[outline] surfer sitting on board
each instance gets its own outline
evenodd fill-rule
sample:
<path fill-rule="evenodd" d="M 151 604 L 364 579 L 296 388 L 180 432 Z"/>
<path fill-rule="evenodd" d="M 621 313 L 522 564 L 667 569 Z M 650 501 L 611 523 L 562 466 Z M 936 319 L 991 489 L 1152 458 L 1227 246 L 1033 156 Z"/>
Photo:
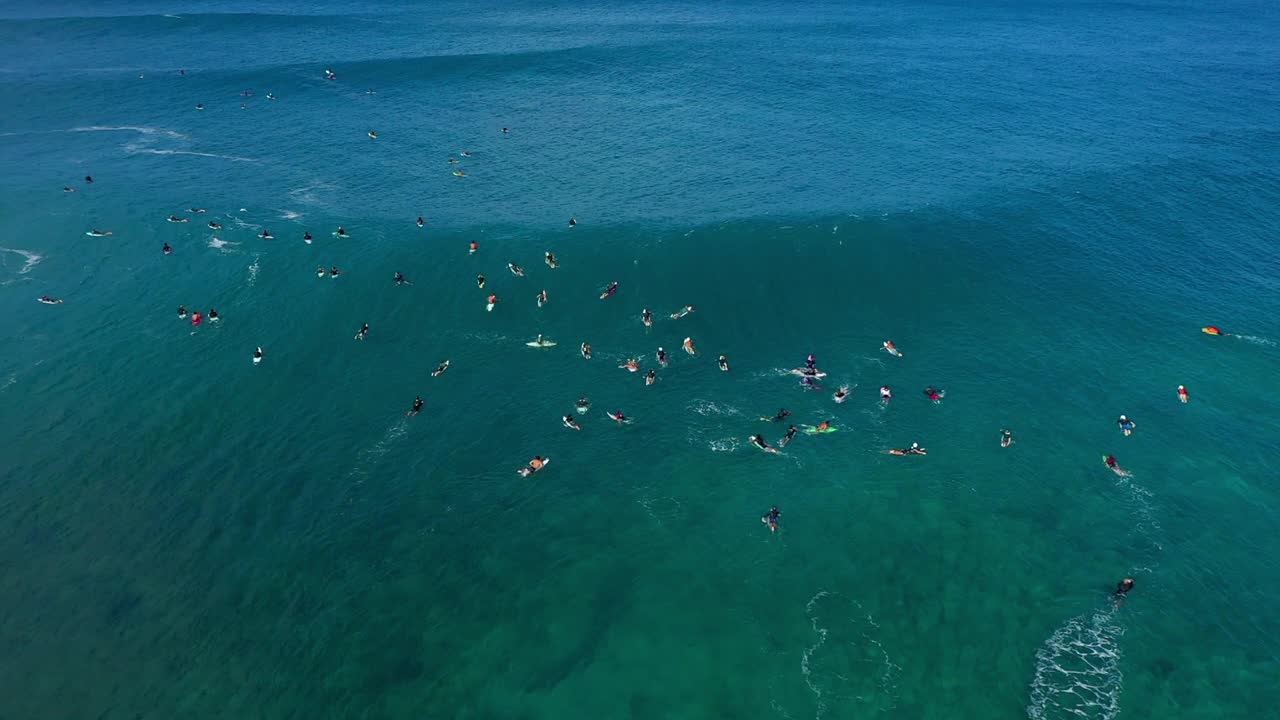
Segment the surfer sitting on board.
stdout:
<path fill-rule="evenodd" d="M 879 390 L 880 398 L 881 402 L 887 404 L 892 398 L 892 394 L 891 389 L 887 386 L 881 386 Z"/>
<path fill-rule="evenodd" d="M 773 506 L 768 513 L 761 517 L 762 522 L 769 526 L 771 532 L 776 532 L 778 525 L 778 521 L 780 516 L 780 512 L 776 506 Z"/>
<path fill-rule="evenodd" d="M 558 268 L 558 262 L 554 255 L 550 250 L 545 253 L 545 261 L 548 266 L 553 269 Z"/>
<path fill-rule="evenodd" d="M 720 370 L 724 372 L 729 372 L 729 367 L 726 355 L 721 354 L 723 355 L 719 356 L 718 363 Z"/>
<path fill-rule="evenodd" d="M 588 360 L 592 358 L 592 349 L 589 343 L 583 342 L 580 347 L 580 351 L 583 358 Z"/>
<path fill-rule="evenodd" d="M 421 410 L 424 405 L 424 401 L 418 395 L 413 402 L 412 409 L 407 414 L 409 417 L 416 416 Z"/>
<path fill-rule="evenodd" d="M 1183 385 L 1178 385 L 1178 396 L 1181 402 L 1185 404 L 1189 402 L 1189 396 L 1188 392 Z"/>
<path fill-rule="evenodd" d="M 308 242 L 308 243 L 312 241 L 312 235 L 308 232 L 310 231 L 304 231 L 303 241 Z"/>
<path fill-rule="evenodd" d="M 482 289 L 484 288 L 486 279 L 483 274 L 478 274 L 476 278 L 477 286 Z"/>
<path fill-rule="evenodd" d="M 642 323 L 647 327 L 652 327 L 652 316 L 650 312 L 647 308 L 643 308 L 641 317 Z"/>
<path fill-rule="evenodd" d="M 929 400 L 938 404 L 945 395 L 945 391 L 935 388 L 932 386 L 928 386 L 923 392 Z"/>
<path fill-rule="evenodd" d="M 647 373 L 645 378 L 645 382 L 646 386 L 653 385 L 656 380 L 656 370 L 650 369 Z"/>
<path fill-rule="evenodd" d="M 1005 429 L 1001 429 L 1001 447 L 1009 447 L 1014 442 L 1012 431 Z"/>
<path fill-rule="evenodd" d="M 172 249 L 170 245 L 165 241 L 162 246 L 162 250 L 163 254 L 168 255 L 172 253 Z"/>

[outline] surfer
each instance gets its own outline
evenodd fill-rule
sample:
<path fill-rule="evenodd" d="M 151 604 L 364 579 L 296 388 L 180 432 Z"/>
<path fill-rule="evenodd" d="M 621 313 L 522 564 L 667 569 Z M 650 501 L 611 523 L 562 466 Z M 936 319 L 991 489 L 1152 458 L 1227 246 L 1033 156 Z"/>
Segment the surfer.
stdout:
<path fill-rule="evenodd" d="M 310 235 L 309 231 L 304 231 L 303 241 L 310 243 L 313 239 L 311 233 Z"/>
<path fill-rule="evenodd" d="M 1177 392 L 1179 398 L 1182 403 L 1188 403 L 1189 399 L 1189 394 L 1183 385 L 1179 385 Z"/>
<path fill-rule="evenodd" d="M 316 273 L 317 278 L 322 278 L 327 275 L 327 271 L 321 266 L 317 266 Z"/>
<path fill-rule="evenodd" d="M 1119 466 L 1117 461 L 1113 455 L 1108 455 L 1104 457 L 1104 463 L 1116 474 L 1123 477 L 1127 477 L 1131 474 Z"/>
<path fill-rule="evenodd" d="M 902 353 L 897 349 L 894 343 L 890 340 L 886 340 L 883 344 L 884 350 L 890 354 L 897 357 L 902 357 Z"/>
<path fill-rule="evenodd" d="M 592 349 L 590 343 L 583 342 L 580 347 L 580 351 L 583 358 L 590 360 L 592 357 Z"/>
<path fill-rule="evenodd" d="M 684 308 L 670 315 L 671 319 L 679 319 L 691 313 L 695 308 L 691 305 L 686 305 Z"/>
<path fill-rule="evenodd" d="M 507 134 L 510 132 L 509 131 L 507 127 L 503 127 L 501 131 L 503 134 Z"/>
<path fill-rule="evenodd" d="M 833 400 L 837 403 L 843 403 L 847 398 L 850 392 L 850 388 L 847 386 L 840 386 L 833 395 Z"/>
<path fill-rule="evenodd" d="M 88 175 L 86 175 L 84 179 L 85 182 L 91 184 L 94 182 L 92 176 Z"/>
<path fill-rule="evenodd" d="M 667 367 L 668 364 L 667 355 L 662 347 L 657 348 L 656 356 L 657 362 L 664 367 Z"/>
<path fill-rule="evenodd" d="M 425 226 L 425 221 L 423 217 L 419 216 L 416 221 L 417 227 L 422 228 Z"/>
<path fill-rule="evenodd" d="M 375 131 L 371 130 L 367 132 L 367 136 L 371 139 L 377 139 L 378 137 L 377 133 Z"/>
<path fill-rule="evenodd" d="M 330 271 L 330 275 L 331 279 L 335 278 L 341 274 L 341 272 L 336 266 L 332 266 Z"/>
<path fill-rule="evenodd" d="M 475 254 L 478 249 L 478 242 L 473 240 L 469 244 L 469 254 Z"/>
<path fill-rule="evenodd" d="M 268 92 L 266 96 L 266 100 L 273 101 L 277 99 L 272 92 Z"/>
<path fill-rule="evenodd" d="M 324 72 L 327 80 L 335 80 L 337 77 L 335 73 L 330 69 L 325 69 Z"/>
<path fill-rule="evenodd" d="M 208 313 L 208 318 L 210 322 L 216 322 L 220 319 L 218 313 L 215 309 L 211 308 Z"/>
<path fill-rule="evenodd" d="M 571 216 L 571 217 L 568 222 L 569 227 L 575 227 L 577 224 L 576 218 Z"/>
<path fill-rule="evenodd" d="M 776 532 L 778 525 L 778 521 L 781 513 L 777 507 L 773 506 L 761 519 L 769 528 L 772 532 Z"/>
<path fill-rule="evenodd" d="M 886 451 L 888 454 L 901 456 L 910 455 L 927 455 L 927 450 L 919 446 L 918 443 L 913 442 L 911 447 L 903 449 L 891 449 Z"/>
<path fill-rule="evenodd" d="M 545 305 L 548 299 L 547 291 L 544 289 L 538 293 L 536 300 L 537 300 L 537 306 L 541 308 Z"/>
<path fill-rule="evenodd" d="M 421 410 L 424 405 L 424 401 L 418 395 L 413 402 L 411 410 L 407 414 L 408 417 L 416 416 Z"/>
<path fill-rule="evenodd" d="M 465 177 L 466 175 L 465 171 L 461 170 L 456 170 L 451 173 L 455 176 L 461 177 Z"/>
<path fill-rule="evenodd" d="M 644 308 L 641 315 L 642 323 L 647 327 L 652 327 L 652 316 L 650 311 L 646 308 Z"/>
<path fill-rule="evenodd" d="M 805 362 L 805 366 L 807 369 L 816 371 L 816 359 L 815 355 L 811 353 L 807 357 Z"/>
<path fill-rule="evenodd" d="M 526 477 L 542 469 L 546 463 L 540 456 L 536 456 L 531 460 L 530 460 L 527 466 L 517 471 L 522 476 Z"/>
<path fill-rule="evenodd" d="M 194 108 L 198 111 L 202 111 L 205 109 L 203 104 L 202 103 L 198 103 Z"/>
<path fill-rule="evenodd" d="M 458 162 L 456 158 L 450 157 L 448 159 L 448 163 L 452 165 L 457 163 Z"/>
<path fill-rule="evenodd" d="M 1136 428 L 1136 424 L 1124 415 L 1121 415 L 1116 422 L 1118 426 L 1125 436 L 1130 436 L 1134 428 Z"/>
<path fill-rule="evenodd" d="M 168 255 L 172 253 L 172 249 L 170 245 L 165 241 L 162 245 L 162 254 Z"/>
<path fill-rule="evenodd" d="M 811 376 L 803 376 L 800 380 L 800 385 L 807 390 L 818 390 L 822 389 L 821 386 L 816 385 L 815 379 Z"/>
<path fill-rule="evenodd" d="M 393 280 L 396 285 L 412 285 L 413 283 L 407 280 L 407 279 L 401 272 L 397 271 L 394 274 Z"/>
<path fill-rule="evenodd" d="M 780 442 L 781 447 L 785 448 L 795 436 L 797 432 L 797 429 L 795 425 L 790 425 L 787 432 Z"/>
<path fill-rule="evenodd" d="M 1227 336 L 1232 334 L 1221 330 L 1216 326 L 1211 325 L 1202 328 L 1202 332 L 1207 334 L 1214 335 Z"/>
<path fill-rule="evenodd" d="M 486 277 L 482 274 L 477 274 L 476 280 L 478 288 L 484 289 Z"/>
<path fill-rule="evenodd" d="M 189 222 L 189 218 L 181 217 L 171 214 L 166 220 L 172 223 L 185 223 Z"/>
<path fill-rule="evenodd" d="M 1008 448 L 1014 441 L 1012 431 L 1005 429 L 1001 429 L 1001 437 L 1000 444 L 1002 448 Z"/>
<path fill-rule="evenodd" d="M 215 221 L 208 221 L 207 225 L 210 229 L 215 230 L 222 230 L 223 226 Z"/>
<path fill-rule="evenodd" d="M 1135 581 L 1131 578 L 1125 578 L 1117 584 L 1117 588 L 1114 594 L 1117 598 L 1121 598 L 1132 590 L 1135 585 Z"/>
<path fill-rule="evenodd" d="M 545 256 L 545 261 L 548 266 L 553 269 L 558 268 L 558 262 L 554 255 L 551 251 L 546 251 Z"/>
<path fill-rule="evenodd" d="M 64 185 L 63 190 L 65 192 L 70 193 L 75 192 L 75 189 L 69 186 Z"/>
<path fill-rule="evenodd" d="M 177 311 L 177 316 L 181 319 L 186 318 L 187 314 L 187 309 L 186 311 L 185 305 L 180 305 Z"/>
<path fill-rule="evenodd" d="M 932 386 L 928 386 L 922 393 L 930 400 L 935 403 L 939 403 L 945 395 L 945 391 L 935 388 Z"/>
<path fill-rule="evenodd" d="M 98 229 L 92 229 L 88 233 L 88 235 L 96 237 L 100 237 L 113 235 L 113 231 L 106 231 Z"/>
<path fill-rule="evenodd" d="M 783 420 L 791 415 L 790 411 L 782 407 L 774 417 L 770 418 L 760 418 L 773 422 L 779 422 Z"/>
<path fill-rule="evenodd" d="M 618 366 L 621 369 L 626 369 L 633 373 L 638 371 L 638 360 L 634 358 L 628 358 L 624 363 Z"/>
<path fill-rule="evenodd" d="M 651 368 L 647 373 L 645 378 L 645 382 L 646 386 L 650 386 L 656 382 L 656 371 Z"/>
<path fill-rule="evenodd" d="M 46 304 L 60 304 L 64 302 L 62 299 L 55 299 L 48 295 L 44 295 L 37 299 L 40 302 Z"/>
<path fill-rule="evenodd" d="M 580 425 L 574 419 L 573 415 L 569 414 L 562 417 L 562 422 L 565 427 L 568 428 L 580 431 L 581 429 Z"/>
<path fill-rule="evenodd" d="M 198 311 L 194 311 L 191 316 L 191 326 L 199 326 L 203 319 L 203 315 Z"/>
<path fill-rule="evenodd" d="M 206 208 L 188 208 L 187 211 L 192 213 L 201 214 L 208 212 Z"/>
<path fill-rule="evenodd" d="M 685 352 L 691 356 L 696 355 L 696 350 L 693 343 L 691 337 L 686 337 L 683 342 L 682 346 Z"/>
<path fill-rule="evenodd" d="M 729 372 L 729 367 L 728 362 L 726 356 L 722 354 L 718 359 L 718 366 L 722 372 Z"/>
<path fill-rule="evenodd" d="M 354 337 L 354 339 L 359 340 L 364 340 L 369 330 L 369 326 L 367 322 L 362 324 L 362 326 L 359 330 Z"/>
<path fill-rule="evenodd" d="M 775 448 L 771 447 L 759 433 L 750 438 L 751 443 L 758 448 L 767 452 L 775 453 L 780 452 Z"/>
<path fill-rule="evenodd" d="M 606 413 L 609 418 L 620 424 L 630 424 L 630 419 L 626 417 L 622 411 L 618 411 L 611 413 Z"/>
<path fill-rule="evenodd" d="M 828 430 L 831 426 L 829 421 L 822 421 L 819 425 L 815 426 L 813 431 L 816 433 L 820 433 Z"/>
<path fill-rule="evenodd" d="M 509 262 L 507 266 L 513 275 L 523 277 L 524 273 L 523 269 L 513 262 Z"/>
<path fill-rule="evenodd" d="M 261 239 L 274 239 L 274 237 L 271 233 L 269 229 L 264 228 L 262 232 L 257 236 Z"/>
<path fill-rule="evenodd" d="M 347 237 L 347 234 L 345 230 L 342 226 L 339 226 L 335 232 L 334 235 L 338 237 L 343 238 Z"/>
<path fill-rule="evenodd" d="M 890 387 L 886 385 L 880 387 L 879 392 L 880 400 L 882 404 L 887 404 L 892 398 L 892 393 Z"/>
<path fill-rule="evenodd" d="M 437 368 L 431 372 L 431 377 L 437 377 L 442 374 L 448 369 L 450 365 L 450 361 L 446 359 L 446 360 L 440 362 Z"/>
<path fill-rule="evenodd" d="M 495 294 L 490 294 L 487 299 L 487 305 L 486 310 L 491 311 L 498 301 L 498 296 Z"/>
<path fill-rule="evenodd" d="M 256 349 L 253 355 L 253 362 L 255 365 L 259 364 L 264 354 L 262 349 L 259 345 Z"/>
<path fill-rule="evenodd" d="M 600 299 L 604 299 L 609 297 L 613 295 L 616 291 L 618 287 L 618 282 L 614 281 L 614 282 L 609 283 L 605 290 L 604 290 L 600 296 Z"/>
<path fill-rule="evenodd" d="M 575 406 L 579 413 L 584 413 L 589 410 L 591 403 L 587 397 L 583 396 L 576 401 Z"/>

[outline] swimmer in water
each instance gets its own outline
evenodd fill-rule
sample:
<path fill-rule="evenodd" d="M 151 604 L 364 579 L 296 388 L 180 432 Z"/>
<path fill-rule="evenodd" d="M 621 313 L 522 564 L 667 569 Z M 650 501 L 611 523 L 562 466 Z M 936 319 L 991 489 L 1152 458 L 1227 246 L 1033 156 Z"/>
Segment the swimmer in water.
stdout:
<path fill-rule="evenodd" d="M 1000 444 L 1002 448 L 1008 448 L 1014 441 L 1012 431 L 1005 429 L 1001 429 L 1001 435 Z"/>
<path fill-rule="evenodd" d="M 572 217 L 568 220 L 568 225 L 571 227 L 575 227 L 577 224 L 576 218 Z"/>
<path fill-rule="evenodd" d="M 647 308 L 643 308 L 641 317 L 642 323 L 647 327 L 652 327 L 652 316 L 650 312 Z"/>
<path fill-rule="evenodd" d="M 581 354 L 584 359 L 590 360 L 592 357 L 592 349 L 590 343 L 583 342 L 580 348 Z"/>
<path fill-rule="evenodd" d="M 833 400 L 837 403 L 843 403 L 848 397 L 850 390 L 849 386 L 840 386 L 833 395 Z"/>
<path fill-rule="evenodd" d="M 180 305 L 177 311 L 177 315 L 180 319 L 187 317 L 187 311 L 184 305 Z"/>
<path fill-rule="evenodd" d="M 722 354 L 718 359 L 718 366 L 722 372 L 729 372 L 729 365 L 726 356 Z"/>
<path fill-rule="evenodd" d="M 224 226 L 214 221 L 208 221 L 207 225 L 210 229 L 215 230 L 222 230 Z"/>
<path fill-rule="evenodd" d="M 696 355 L 696 350 L 693 343 L 691 337 L 686 337 L 681 345 L 686 353 L 692 356 Z"/>
<path fill-rule="evenodd" d="M 413 402 L 411 410 L 406 415 L 410 417 L 415 416 L 420 412 L 424 405 L 424 401 L 418 395 Z"/>
<path fill-rule="evenodd" d="M 607 298 L 613 295 L 616 291 L 618 287 L 618 282 L 614 281 L 609 284 L 600 296 L 601 300 Z"/>
<path fill-rule="evenodd" d="M 548 299 L 547 291 L 543 288 L 538 294 L 536 298 L 538 308 L 539 307 L 543 307 L 546 303 Z"/>
<path fill-rule="evenodd" d="M 1177 391 L 1178 397 L 1181 402 L 1185 404 L 1189 402 L 1189 394 L 1183 385 L 1179 385 Z"/>
<path fill-rule="evenodd" d="M 797 432 L 797 427 L 791 424 L 787 432 L 780 442 L 780 446 L 785 448 L 795 436 Z"/>
<path fill-rule="evenodd" d="M 165 241 L 162 246 L 162 254 L 168 255 L 172 253 L 172 249 L 170 245 Z"/>
<path fill-rule="evenodd" d="M 256 349 L 253 355 L 253 362 L 255 365 L 260 363 L 262 359 L 264 354 L 262 349 L 259 345 Z"/>
<path fill-rule="evenodd" d="M 339 237 L 346 237 L 347 233 L 342 226 L 339 226 L 334 234 Z"/>
<path fill-rule="evenodd" d="M 1134 428 L 1136 428 L 1136 423 L 1128 419 L 1125 415 L 1121 415 L 1117 420 L 1117 424 L 1125 436 L 1130 436 Z"/>
<path fill-rule="evenodd" d="M 657 348 L 656 356 L 657 362 L 664 367 L 668 367 L 668 362 L 667 355 L 662 347 Z"/>
<path fill-rule="evenodd" d="M 87 175 L 83 178 L 85 182 L 91 184 L 95 181 L 93 179 L 91 175 Z"/>
<path fill-rule="evenodd" d="M 769 446 L 762 435 L 757 434 L 750 438 L 751 443 L 758 448 L 767 452 L 776 453 L 780 452 L 775 448 Z"/>
<path fill-rule="evenodd" d="M 551 251 L 546 251 L 545 256 L 545 261 L 548 266 L 553 269 L 558 268 L 558 262 L 554 255 Z"/>
<path fill-rule="evenodd" d="M 516 276 L 523 277 L 524 273 L 523 269 L 513 262 L 509 262 L 507 266 L 511 273 Z"/>
<path fill-rule="evenodd" d="M 369 326 L 367 322 L 362 324 L 362 326 L 353 339 L 362 340 L 366 337 L 369 330 Z"/>
<path fill-rule="evenodd" d="M 647 387 L 653 385 L 657 378 L 655 369 L 650 369 L 647 373 L 645 379 L 645 383 Z"/>
<path fill-rule="evenodd" d="M 482 274 L 477 274 L 476 280 L 478 288 L 484 288 L 485 284 L 485 276 Z"/>
<path fill-rule="evenodd" d="M 450 361 L 446 359 L 446 360 L 440 362 L 437 368 L 431 372 L 431 377 L 437 377 L 447 371 L 450 365 Z"/>
<path fill-rule="evenodd" d="M 885 451 L 889 454 L 902 456 L 909 455 L 926 455 L 928 451 L 924 448 L 921 448 L 918 444 L 913 442 L 910 448 L 902 449 L 892 449 Z"/>
<path fill-rule="evenodd" d="M 412 285 L 413 283 L 407 280 L 407 279 L 401 272 L 395 271 L 393 279 L 396 285 Z"/>
<path fill-rule="evenodd" d="M 469 254 L 475 254 L 478 249 L 478 242 L 473 240 L 469 244 Z"/>
<path fill-rule="evenodd" d="M 335 278 L 341 274 L 341 272 L 336 266 L 332 266 L 330 273 L 330 278 Z"/>
<path fill-rule="evenodd" d="M 678 319 L 682 318 L 692 312 L 693 312 L 694 308 L 692 305 L 686 305 L 684 308 L 670 315 L 671 319 Z"/>
<path fill-rule="evenodd" d="M 567 428 L 581 431 L 581 426 L 574 419 L 573 415 L 569 414 L 562 417 L 562 424 Z"/>
<path fill-rule="evenodd" d="M 630 372 L 637 372 L 639 368 L 638 365 L 638 360 L 635 358 L 628 358 L 624 363 L 618 366 L 621 369 L 626 369 Z"/>
<path fill-rule="evenodd" d="M 923 392 L 929 400 L 935 403 L 939 403 L 945 395 L 945 391 L 937 389 L 929 385 Z"/>
<path fill-rule="evenodd" d="M 777 507 L 773 506 L 768 513 L 761 517 L 762 522 L 766 524 L 773 533 L 777 531 L 779 518 L 781 513 Z"/>
<path fill-rule="evenodd" d="M 215 322 L 219 320 L 219 316 L 217 310 L 212 308 L 208 311 L 208 318 L 210 322 Z"/>
<path fill-rule="evenodd" d="M 309 231 L 304 231 L 303 241 L 309 242 L 313 239 L 311 233 L 310 235 Z"/>
<path fill-rule="evenodd" d="M 419 216 L 416 221 L 417 227 L 422 228 L 425 226 L 425 221 L 423 217 Z"/>
<path fill-rule="evenodd" d="M 892 393 L 889 386 L 880 386 L 879 393 L 881 404 L 887 404 L 892 398 Z"/>

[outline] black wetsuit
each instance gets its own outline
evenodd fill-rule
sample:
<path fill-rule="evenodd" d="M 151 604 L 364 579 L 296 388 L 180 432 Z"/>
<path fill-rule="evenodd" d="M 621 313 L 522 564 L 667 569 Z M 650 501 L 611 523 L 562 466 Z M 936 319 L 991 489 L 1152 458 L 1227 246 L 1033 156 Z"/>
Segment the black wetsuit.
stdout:
<path fill-rule="evenodd" d="M 780 444 L 784 447 L 793 439 L 797 432 L 797 428 L 792 424 Z"/>
<path fill-rule="evenodd" d="M 776 422 L 782 421 L 791 414 L 788 410 L 784 409 L 780 409 L 780 411 L 773 417 L 771 421 Z"/>

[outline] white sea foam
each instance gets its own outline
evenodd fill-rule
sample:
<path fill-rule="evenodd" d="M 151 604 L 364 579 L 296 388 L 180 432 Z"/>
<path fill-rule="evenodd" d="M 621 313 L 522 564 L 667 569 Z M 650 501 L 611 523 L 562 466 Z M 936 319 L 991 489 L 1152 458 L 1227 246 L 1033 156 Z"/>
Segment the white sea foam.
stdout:
<path fill-rule="evenodd" d="M 833 704 L 870 706 L 881 712 L 896 707 L 897 681 L 901 668 L 892 661 L 886 649 L 879 639 L 880 629 L 873 618 L 858 602 L 824 590 L 814 595 L 806 605 L 806 612 L 816 637 L 815 642 L 801 653 L 800 667 L 804 680 L 814 695 L 816 706 L 815 720 L 820 720 Z"/>
<path fill-rule="evenodd" d="M 735 437 L 728 437 L 709 441 L 708 446 L 713 452 L 734 452 L 740 445 L 740 441 Z"/>
<path fill-rule="evenodd" d="M 1119 700 L 1123 685 L 1123 676 L 1119 666 L 1120 651 L 1118 640 L 1124 631 L 1115 621 L 1114 609 L 1096 612 L 1092 617 L 1078 616 L 1068 621 L 1050 636 L 1036 655 L 1036 667 L 1030 690 L 1030 702 L 1027 708 L 1028 716 L 1036 720 L 1053 720 L 1072 717 L 1109 720 L 1120 713 Z"/>
<path fill-rule="evenodd" d="M 127 143 L 123 148 L 127 154 L 132 154 L 179 155 L 214 158 L 237 162 L 260 162 L 255 158 L 193 151 L 150 148 L 141 146 L 136 143 Z"/>
<path fill-rule="evenodd" d="M 222 250 L 225 252 L 232 252 L 225 248 L 237 246 L 239 243 L 227 241 L 216 237 L 211 237 L 206 246 L 213 248 Z"/>
<path fill-rule="evenodd" d="M 255 284 L 259 273 L 259 255 L 255 255 L 253 263 L 248 266 L 248 283 L 251 287 Z"/>
<path fill-rule="evenodd" d="M 44 256 L 29 250 L 0 247 L 0 252 L 14 253 L 23 257 L 24 261 L 22 268 L 18 270 L 16 274 L 21 275 L 26 274 L 43 260 Z"/>
<path fill-rule="evenodd" d="M 82 126 L 69 129 L 63 132 L 133 132 L 150 136 L 162 136 L 174 139 L 190 139 L 187 135 L 175 131 L 162 128 L 156 128 L 141 126 Z"/>
<path fill-rule="evenodd" d="M 688 406 L 689 410 L 703 416 L 719 415 L 722 416 L 741 416 L 741 411 L 734 407 L 726 404 L 718 404 L 714 401 L 701 399 L 693 399 Z"/>
<path fill-rule="evenodd" d="M 293 220 L 302 217 L 303 213 L 291 210 L 282 210 L 279 218 L 286 220 Z"/>

